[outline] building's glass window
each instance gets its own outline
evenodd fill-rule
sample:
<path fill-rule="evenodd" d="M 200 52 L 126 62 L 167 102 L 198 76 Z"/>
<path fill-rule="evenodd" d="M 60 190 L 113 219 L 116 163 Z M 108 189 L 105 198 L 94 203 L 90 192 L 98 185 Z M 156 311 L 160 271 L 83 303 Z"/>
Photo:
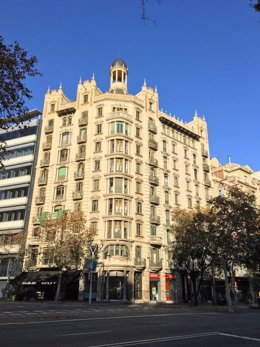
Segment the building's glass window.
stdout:
<path fill-rule="evenodd" d="M 140 144 L 136 144 L 136 155 L 141 155 L 141 145 Z"/>
<path fill-rule="evenodd" d="M 142 187 L 141 182 L 137 181 L 136 184 L 136 193 L 140 193 L 138 194 L 142 193 Z"/>
<path fill-rule="evenodd" d="M 142 236 L 142 224 L 140 223 L 136 223 L 136 236 Z"/>
<path fill-rule="evenodd" d="M 103 108 L 102 107 L 98 107 L 97 110 L 97 116 L 99 117 L 103 115 Z"/>
<path fill-rule="evenodd" d="M 92 200 L 92 212 L 97 212 L 98 210 L 98 200 Z"/>
<path fill-rule="evenodd" d="M 84 94 L 83 97 L 83 101 L 84 105 L 86 103 L 88 103 L 88 94 Z"/>
<path fill-rule="evenodd" d="M 151 225 L 150 230 L 151 237 L 152 236 L 156 236 L 156 230 L 157 232 L 156 227 L 155 225 Z"/>
<path fill-rule="evenodd" d="M 169 184 L 168 179 L 168 175 L 166 175 L 168 174 L 164 175 L 164 186 L 167 187 L 168 187 Z"/>
<path fill-rule="evenodd" d="M 70 134 L 69 132 L 65 132 L 61 134 L 61 140 L 60 144 L 62 145 L 65 145 L 70 144 Z"/>
<path fill-rule="evenodd" d="M 137 203 L 136 201 L 136 213 L 138 214 L 142 214 L 142 203 L 138 201 Z"/>
<path fill-rule="evenodd" d="M 56 187 L 56 191 L 55 198 L 57 200 L 61 200 L 65 198 L 65 186 L 61 185 L 60 185 Z"/>
<path fill-rule="evenodd" d="M 50 106 L 50 112 L 54 112 L 55 110 L 55 103 L 51 103 Z"/>
<path fill-rule="evenodd" d="M 174 195 L 174 201 L 177 206 L 179 203 L 179 195 L 180 194 L 176 193 Z"/>
<path fill-rule="evenodd" d="M 96 127 L 96 134 L 101 134 L 102 132 L 102 124 L 97 124 Z"/>
<path fill-rule="evenodd" d="M 59 153 L 59 161 L 62 162 L 67 162 L 68 160 L 68 156 L 69 152 L 68 149 L 62 149 Z"/>
<path fill-rule="evenodd" d="M 100 160 L 95 160 L 94 163 L 94 171 L 100 171 Z"/>
<path fill-rule="evenodd" d="M 167 152 L 167 143 L 164 139 L 163 142 L 163 152 Z"/>
<path fill-rule="evenodd" d="M 141 174 L 142 173 L 141 166 L 142 168 L 142 164 L 139 162 L 136 162 L 136 172 L 137 174 Z"/>
<path fill-rule="evenodd" d="M 94 179 L 93 182 L 93 191 L 99 191 L 100 187 L 100 180 L 98 179 Z"/>
<path fill-rule="evenodd" d="M 194 179 L 197 180 L 198 180 L 198 173 L 197 169 L 194 169 Z"/>
<path fill-rule="evenodd" d="M 57 179 L 58 181 L 62 181 L 66 179 L 67 177 L 67 167 L 61 167 L 57 169 Z"/>
<path fill-rule="evenodd" d="M 163 168 L 167 170 L 167 157 L 163 157 Z"/>
<path fill-rule="evenodd" d="M 74 205 L 74 212 L 77 212 L 78 213 L 82 211 L 82 203 L 80 202 L 76 202 Z"/>
<path fill-rule="evenodd" d="M 107 246 L 104 251 L 104 258 L 106 259 L 110 257 L 117 256 L 119 256 L 124 257 L 128 259 L 129 257 L 129 251 L 127 247 L 127 246 L 119 244 L 113 244 L 108 246 Z"/>
<path fill-rule="evenodd" d="M 95 152 L 101 152 L 101 142 L 96 142 L 95 145 Z"/>

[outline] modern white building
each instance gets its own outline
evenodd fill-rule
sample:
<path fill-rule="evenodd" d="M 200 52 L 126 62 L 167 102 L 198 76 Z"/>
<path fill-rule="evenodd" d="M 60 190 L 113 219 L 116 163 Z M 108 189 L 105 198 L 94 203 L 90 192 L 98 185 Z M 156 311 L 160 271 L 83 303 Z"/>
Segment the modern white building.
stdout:
<path fill-rule="evenodd" d="M 6 151 L 2 153 L 3 161 L 3 167 L 0 171 L 0 298 L 2 294 L 7 282 L 16 275 L 19 270 L 17 267 L 17 255 L 19 251 L 19 246 L 23 238 L 21 233 L 27 230 L 28 224 L 29 210 L 31 206 L 31 201 L 34 179 L 34 165 L 38 150 L 38 137 L 41 122 L 39 118 L 40 113 L 37 109 L 29 112 L 28 116 L 28 120 L 19 126 L 12 126 L 7 130 L 1 130 L 0 135 L 0 139 L 6 143 Z"/>

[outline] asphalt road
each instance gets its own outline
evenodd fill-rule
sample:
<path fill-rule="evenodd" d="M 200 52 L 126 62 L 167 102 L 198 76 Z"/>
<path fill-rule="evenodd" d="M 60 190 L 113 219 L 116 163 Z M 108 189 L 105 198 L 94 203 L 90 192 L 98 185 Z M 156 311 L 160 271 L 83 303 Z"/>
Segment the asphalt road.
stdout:
<path fill-rule="evenodd" d="M 39 347 L 43 346 L 54 347 L 80 347 L 145 346 L 192 346 L 196 347 L 208 346 L 212 347 L 217 346 L 260 346 L 260 311 L 251 311 L 245 310 L 239 313 L 230 314 L 222 310 L 217 312 L 211 307 L 204 307 L 192 308 L 188 306 L 156 305 L 96 305 L 88 306 L 88 304 L 62 304 L 58 305 L 39 303 L 0 303 L 0 346 Z"/>

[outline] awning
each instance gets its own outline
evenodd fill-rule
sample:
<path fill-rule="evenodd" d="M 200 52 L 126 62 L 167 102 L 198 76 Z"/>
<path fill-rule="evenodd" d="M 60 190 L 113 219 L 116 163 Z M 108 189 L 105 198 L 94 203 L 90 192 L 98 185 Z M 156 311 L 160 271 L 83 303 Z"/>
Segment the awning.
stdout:
<path fill-rule="evenodd" d="M 59 271 L 38 271 L 36 272 L 23 272 L 18 276 L 11 281 L 11 284 L 16 287 L 16 286 L 23 285 L 30 285 L 34 286 L 41 285 L 56 285 L 58 281 L 58 279 Z M 67 271 L 62 273 L 62 281 L 64 284 L 68 284 L 73 282 L 79 279 L 80 273 L 80 271 Z"/>

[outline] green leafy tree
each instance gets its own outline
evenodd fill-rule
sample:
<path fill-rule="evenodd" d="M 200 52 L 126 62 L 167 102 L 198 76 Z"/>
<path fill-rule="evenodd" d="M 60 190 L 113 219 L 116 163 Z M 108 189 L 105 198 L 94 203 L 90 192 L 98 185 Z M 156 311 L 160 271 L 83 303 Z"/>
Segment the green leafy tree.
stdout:
<path fill-rule="evenodd" d="M 22 127 L 24 121 L 31 118 L 26 105 L 27 100 L 32 98 L 31 92 L 26 85 L 27 78 L 36 76 L 40 74 L 36 68 L 37 58 L 34 56 L 29 56 L 27 52 L 16 41 L 10 45 L 5 44 L 2 36 L 0 36 L 0 129 L 9 129 L 10 127 L 17 126 Z M 0 135 L 0 165 L 4 159 L 1 154 L 6 150 L 6 146 Z"/>
<path fill-rule="evenodd" d="M 209 224 L 209 231 L 211 242 L 210 246 L 211 256 L 216 266 L 223 270 L 225 281 L 225 290 L 228 307 L 231 312 L 235 309 L 231 299 L 231 282 L 234 282 L 235 276 L 235 269 L 239 267 L 253 266 L 257 266 L 257 244 L 259 237 L 259 213 L 256 207 L 255 200 L 255 195 L 252 193 L 246 193 L 235 187 L 229 189 L 227 196 L 219 196 L 213 199 L 211 203 L 210 211 L 212 218 Z"/>
<path fill-rule="evenodd" d="M 40 237 L 42 242 L 46 244 L 46 252 L 48 252 L 49 264 L 59 270 L 59 274 L 55 301 L 58 302 L 60 295 L 63 271 L 82 269 L 86 257 L 88 257 L 90 246 L 93 242 L 96 233 L 97 232 L 86 226 L 86 220 L 83 213 L 79 213 L 67 211 L 59 218 L 53 219 L 46 219 L 40 229 Z"/>
<path fill-rule="evenodd" d="M 201 288 L 205 272 L 211 264 L 211 260 L 209 252 L 209 242 L 208 223 L 210 216 L 207 210 L 197 210 L 189 211 L 182 209 L 175 209 L 172 215 L 174 223 L 172 227 L 173 229 L 174 239 L 172 247 L 172 259 L 176 270 L 184 272 L 189 275 L 192 285 L 192 299 L 194 304 L 198 306 L 198 298 Z"/>

